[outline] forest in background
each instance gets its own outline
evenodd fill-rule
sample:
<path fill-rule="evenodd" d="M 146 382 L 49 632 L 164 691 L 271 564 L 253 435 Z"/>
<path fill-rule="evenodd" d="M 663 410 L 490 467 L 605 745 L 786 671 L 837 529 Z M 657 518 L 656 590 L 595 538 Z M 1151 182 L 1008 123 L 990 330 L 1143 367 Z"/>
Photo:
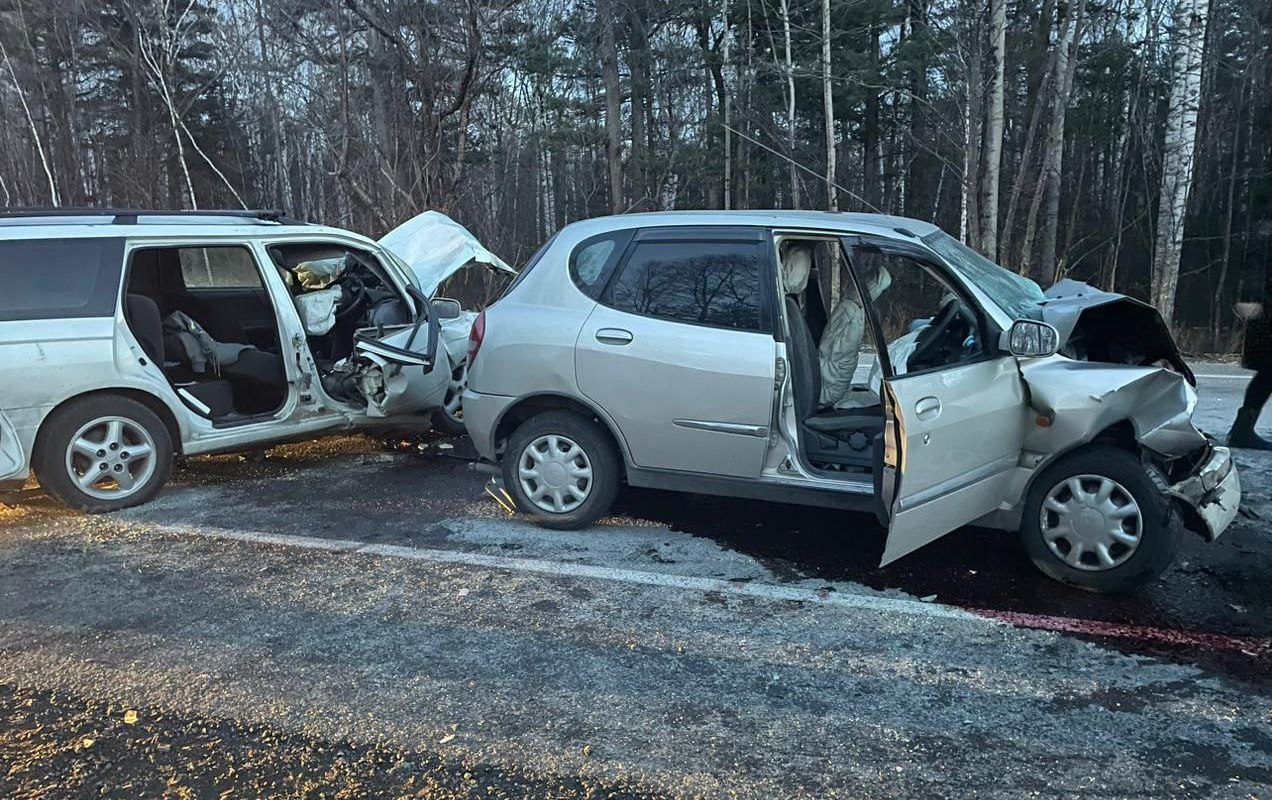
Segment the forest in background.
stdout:
<path fill-rule="evenodd" d="M 691 208 L 795 208 L 881 211 L 932 221 L 1006 266 L 1046 284 L 1068 276 L 1151 301 L 1164 312 L 1190 350 L 1231 350 L 1239 333 L 1232 303 L 1261 289 L 1272 254 L 1272 2 L 1264 0 L 304 0 L 0 0 L 0 201 L 6 206 L 48 205 L 177 208 L 280 208 L 299 218 L 346 227 L 377 237 L 420 210 L 445 210 L 514 265 L 567 222 L 601 214 Z"/>

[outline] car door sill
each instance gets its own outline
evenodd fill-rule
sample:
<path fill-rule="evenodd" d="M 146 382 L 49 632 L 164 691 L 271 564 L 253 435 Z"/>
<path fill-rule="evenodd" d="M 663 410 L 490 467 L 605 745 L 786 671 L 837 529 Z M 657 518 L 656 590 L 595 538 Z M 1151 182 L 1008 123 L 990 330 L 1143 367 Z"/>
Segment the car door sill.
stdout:
<path fill-rule="evenodd" d="M 627 482 L 632 486 L 698 494 L 734 497 L 867 512 L 874 510 L 874 493 L 861 493 L 828 488 L 826 489 L 792 485 L 787 483 L 666 470 L 628 467 Z"/>

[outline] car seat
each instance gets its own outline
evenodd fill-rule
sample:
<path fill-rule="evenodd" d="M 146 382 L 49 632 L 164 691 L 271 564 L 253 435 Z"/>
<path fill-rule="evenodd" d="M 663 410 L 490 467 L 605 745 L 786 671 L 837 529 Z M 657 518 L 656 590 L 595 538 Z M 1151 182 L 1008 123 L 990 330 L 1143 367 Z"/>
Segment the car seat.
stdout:
<path fill-rule="evenodd" d="M 229 381 L 220 378 L 200 376 L 185 368 L 177 360 L 167 361 L 161 313 L 157 303 L 150 297 L 138 294 L 127 294 L 125 300 L 125 317 L 130 329 L 144 352 L 164 373 L 174 388 L 194 398 L 196 407 L 200 405 L 207 409 L 206 415 L 214 419 L 226 416 L 234 411 L 233 390 Z"/>
<path fill-rule="evenodd" d="M 800 427 L 801 441 L 806 457 L 815 464 L 835 468 L 851 467 L 869 471 L 872 467 L 875 439 L 883 433 L 884 421 L 881 406 L 840 410 L 820 408 L 821 386 L 822 380 L 817 348 L 795 296 L 806 288 L 812 254 L 806 246 L 795 245 L 783 258 L 783 286 L 786 294 L 785 305 L 789 337 L 787 342 L 796 417 Z"/>

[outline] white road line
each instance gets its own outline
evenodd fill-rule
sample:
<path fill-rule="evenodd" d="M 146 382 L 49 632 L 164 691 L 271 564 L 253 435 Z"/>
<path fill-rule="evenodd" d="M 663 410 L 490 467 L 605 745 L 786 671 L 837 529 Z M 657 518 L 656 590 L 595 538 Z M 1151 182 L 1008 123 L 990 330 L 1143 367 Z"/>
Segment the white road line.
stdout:
<path fill-rule="evenodd" d="M 1194 373 L 1197 379 L 1218 380 L 1240 380 L 1247 381 L 1251 379 L 1254 375 L 1228 374 L 1198 374 Z"/>
<path fill-rule="evenodd" d="M 702 592 L 710 591 L 762 599 L 807 602 L 885 613 L 980 622 L 993 625 L 1004 624 L 957 608 L 915 600 L 714 579 L 564 562 L 402 546 L 205 527 L 157 525 L 157 531 L 208 538 L 296 548 L 369 555 L 524 572 L 559 577 L 618 582 Z"/>

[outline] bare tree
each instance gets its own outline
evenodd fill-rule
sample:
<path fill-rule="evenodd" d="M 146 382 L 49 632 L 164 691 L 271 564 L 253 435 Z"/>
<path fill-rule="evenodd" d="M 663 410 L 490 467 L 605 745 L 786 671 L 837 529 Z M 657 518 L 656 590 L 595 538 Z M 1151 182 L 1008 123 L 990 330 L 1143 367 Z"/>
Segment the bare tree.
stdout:
<path fill-rule="evenodd" d="M 1162 169 L 1152 270 L 1151 302 L 1168 322 L 1173 320 L 1185 223 L 1186 204 L 1193 174 L 1204 49 L 1206 39 L 1208 0 L 1179 0 L 1175 8 L 1175 34 L 1172 82 L 1163 147 Z"/>
<path fill-rule="evenodd" d="M 1006 0 L 991 0 L 989 39 L 991 49 L 992 79 L 990 88 L 985 137 L 983 176 L 980 193 L 980 237 L 978 249 L 992 259 L 997 257 L 999 190 L 1004 124 L 1005 66 L 1006 62 Z"/>

